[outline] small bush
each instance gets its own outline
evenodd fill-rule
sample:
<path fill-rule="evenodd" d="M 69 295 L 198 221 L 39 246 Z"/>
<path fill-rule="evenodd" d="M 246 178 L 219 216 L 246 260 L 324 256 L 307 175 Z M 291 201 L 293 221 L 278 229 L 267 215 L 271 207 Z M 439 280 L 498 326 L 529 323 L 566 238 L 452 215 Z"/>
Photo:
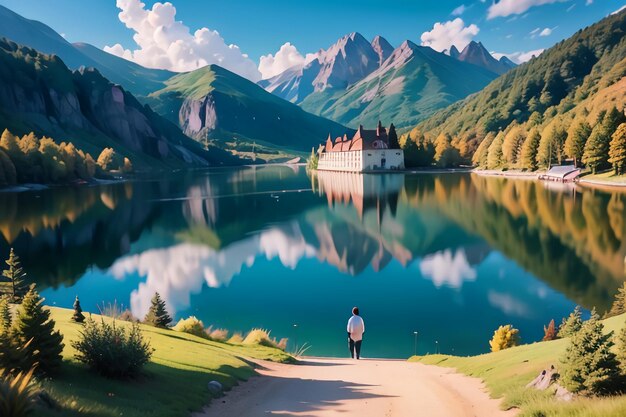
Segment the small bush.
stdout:
<path fill-rule="evenodd" d="M 76 356 L 77 360 L 87 365 L 92 370 L 104 376 L 114 378 L 127 378 L 137 376 L 143 367 L 149 360 L 153 352 L 148 342 L 144 341 L 139 325 L 135 323 L 131 325 L 129 333 L 123 326 L 116 326 L 115 320 L 111 325 L 102 320 L 98 324 L 93 319 L 88 319 L 79 340 L 71 344 L 78 352 Z"/>
<path fill-rule="evenodd" d="M 617 355 L 617 359 L 619 362 L 622 374 L 622 375 L 626 376 L 626 324 L 616 336 L 616 342 L 615 342 L 617 350 L 616 349 Z"/>
<path fill-rule="evenodd" d="M 129 322 L 138 323 L 139 321 L 133 314 L 129 309 L 125 309 L 119 316 L 118 318 L 120 321 L 124 321 Z"/>
<path fill-rule="evenodd" d="M 548 326 L 544 326 L 544 336 L 542 340 L 545 341 L 549 341 L 557 339 L 557 334 L 555 326 L 555 322 L 553 318 L 549 323 Z"/>
<path fill-rule="evenodd" d="M 182 332 L 205 338 L 208 337 L 205 331 L 204 325 L 202 321 L 198 319 L 194 316 L 191 316 L 185 319 L 180 319 L 179 321 L 173 328 L 174 331 Z"/>
<path fill-rule="evenodd" d="M 583 324 L 581 310 L 579 306 L 576 306 L 573 312 L 566 318 L 564 318 L 558 332 L 558 337 L 561 338 L 571 337 L 581 329 Z"/>
<path fill-rule="evenodd" d="M 519 330 L 514 328 L 510 325 L 501 326 L 495 331 L 492 339 L 489 343 L 491 348 L 491 351 L 494 352 L 506 349 L 515 346 L 519 345 Z"/>
<path fill-rule="evenodd" d="M 279 348 L 279 343 L 273 338 L 271 338 L 269 331 L 262 329 L 252 329 L 248 334 L 243 341 L 243 344 L 250 345 L 258 345 L 276 348 Z M 287 339 L 280 340 L 282 341 L 286 347 Z"/>
<path fill-rule="evenodd" d="M 35 405 L 36 397 L 32 389 L 31 382 L 33 375 L 33 368 L 28 373 L 20 373 L 15 376 L 11 375 L 7 372 L 0 370 L 0 416 L 5 417 L 23 417 L 29 415 L 34 411 Z"/>
<path fill-rule="evenodd" d="M 209 339 L 215 341 L 220 342 L 224 342 L 228 339 L 229 331 L 225 329 L 221 329 L 217 328 L 219 329 L 208 329 L 207 332 Z"/>
<path fill-rule="evenodd" d="M 606 315 L 606 317 L 611 317 L 626 313 L 626 282 L 624 282 L 622 286 L 618 290 L 615 296 L 614 301 L 610 310 Z"/>
<path fill-rule="evenodd" d="M 227 343 L 232 344 L 242 344 L 244 340 L 243 335 L 240 333 L 238 332 L 234 334 L 228 339 Z"/>
<path fill-rule="evenodd" d="M 81 306 L 80 301 L 78 296 L 76 296 L 75 301 L 73 305 L 74 311 L 72 318 L 71 317 L 72 321 L 79 323 L 83 323 L 85 321 L 85 317 Z"/>

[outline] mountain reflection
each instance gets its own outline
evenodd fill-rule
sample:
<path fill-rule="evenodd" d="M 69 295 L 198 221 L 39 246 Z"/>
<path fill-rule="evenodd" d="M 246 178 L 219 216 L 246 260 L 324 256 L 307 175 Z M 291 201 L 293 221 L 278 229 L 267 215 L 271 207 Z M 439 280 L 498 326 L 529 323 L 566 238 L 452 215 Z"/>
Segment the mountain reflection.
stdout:
<path fill-rule="evenodd" d="M 203 287 L 227 286 L 245 268 L 252 268 L 259 257 L 278 261 L 283 267 L 293 269 L 304 259 L 313 258 L 346 274 L 358 276 L 366 271 L 381 272 L 395 262 L 406 269 L 414 267 L 436 286 L 457 289 L 480 278 L 477 268 L 496 251 L 583 307 L 605 308 L 625 276 L 626 236 L 624 194 L 584 190 L 561 192 L 544 188 L 540 183 L 463 174 L 429 175 L 370 175 L 321 172 L 308 178 L 303 168 L 280 166 L 227 170 L 92 187 L 52 189 L 25 193 L 4 193 L 0 195 L 0 255 L 6 257 L 11 246 L 18 252 L 30 277 L 43 287 L 71 286 L 93 268 L 107 271 L 120 281 L 131 275 L 145 278 L 132 293 L 130 303 L 134 313 L 142 316 L 153 293 L 159 290 L 173 310 L 188 308 L 191 295 L 200 293 Z M 487 301 L 514 314 L 528 314 L 528 306 L 509 298 L 508 294 L 491 291 Z"/>

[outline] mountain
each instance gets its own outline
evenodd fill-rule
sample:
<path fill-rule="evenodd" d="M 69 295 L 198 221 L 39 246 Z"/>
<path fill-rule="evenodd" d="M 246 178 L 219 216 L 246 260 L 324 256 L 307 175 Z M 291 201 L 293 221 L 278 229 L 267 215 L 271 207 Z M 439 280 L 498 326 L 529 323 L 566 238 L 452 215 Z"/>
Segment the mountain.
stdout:
<path fill-rule="evenodd" d="M 148 69 L 119 57 L 107 53 L 91 45 L 82 43 L 72 44 L 48 26 L 38 21 L 27 19 L 0 5 L 0 37 L 5 37 L 19 44 L 31 47 L 42 53 L 58 55 L 69 68 L 78 70 L 81 66 L 98 68 L 99 72 L 112 82 L 122 85 L 134 94 L 139 95 L 145 95 L 161 86 L 164 80 L 171 77 L 174 73 L 162 70 Z"/>
<path fill-rule="evenodd" d="M 471 41 L 457 57 L 458 50 L 453 46 L 450 51 L 450 56 L 454 57 L 458 60 L 476 65 L 500 75 L 510 70 L 515 64 L 507 58 L 503 61 L 496 60 L 480 42 Z"/>
<path fill-rule="evenodd" d="M 218 148 L 207 152 L 196 142 L 184 135 L 177 127 L 138 102 L 136 98 L 119 85 L 114 85 L 93 68 L 70 71 L 62 60 L 55 55 L 47 55 L 4 39 L 0 39 L 0 126 L 18 134 L 25 134 L 33 130 L 37 135 L 47 135 L 59 141 L 70 141 L 96 157 L 104 147 L 112 147 L 119 153 L 130 158 L 137 168 L 162 168 L 215 165 L 239 162 L 236 158 Z"/>
<path fill-rule="evenodd" d="M 506 56 L 502 56 L 499 60 L 500 63 L 504 65 L 510 67 L 508 68 L 513 68 L 517 66 L 517 64 L 515 63 L 507 57 Z"/>
<path fill-rule="evenodd" d="M 514 128 L 522 134 L 522 138 L 531 138 L 530 131 L 537 130 L 543 139 L 539 145 L 560 159 L 566 153 L 563 142 L 551 144 L 547 139 L 558 135 L 547 135 L 551 131 L 560 132 L 558 136 L 567 138 L 567 131 L 575 119 L 581 119 L 593 126 L 604 112 L 616 108 L 623 113 L 626 101 L 626 10 L 610 16 L 576 33 L 568 39 L 560 42 L 537 57 L 507 72 L 489 84 L 481 91 L 438 112 L 415 127 L 411 134 L 412 139 L 425 135 L 430 141 L 442 134 L 449 134 L 456 146 L 470 157 L 489 133 L 491 138 L 501 130 L 506 138 L 518 136 L 506 134 Z"/>
<path fill-rule="evenodd" d="M 164 88 L 149 95 L 146 101 L 153 109 L 179 125 L 187 135 L 202 140 L 206 136 L 241 151 L 251 150 L 251 146 L 265 147 L 271 153 L 278 149 L 305 152 L 318 145 L 330 132 L 333 137 L 351 132 L 347 128 L 329 120 L 306 112 L 301 108 L 270 93 L 250 81 L 216 65 L 210 65 L 191 72 L 179 74 L 166 81 Z"/>
<path fill-rule="evenodd" d="M 457 46 L 452 45 L 449 51 L 448 55 L 452 57 L 453 58 L 458 59 L 461 53 L 459 51 L 456 47 Z M 445 51 L 444 52 L 445 54 Z"/>
<path fill-rule="evenodd" d="M 296 67 L 288 69 L 283 73 L 258 83 L 268 91 L 282 98 L 298 104 L 312 93 L 324 91 L 328 89 L 340 91 L 359 81 L 379 67 L 385 61 L 394 49 L 382 36 L 376 36 L 372 42 L 368 42 L 361 34 L 354 32 L 343 37 L 326 50 L 320 50 L 316 59 L 308 64 L 303 68 Z"/>
<path fill-rule="evenodd" d="M 418 46 L 410 41 L 406 41 L 394 51 L 382 66 L 346 90 L 328 90 L 312 93 L 301 104 L 303 109 L 346 125 L 355 126 L 360 124 L 371 125 L 380 119 L 391 121 L 398 127 L 410 126 L 432 114 L 437 110 L 480 90 L 497 76 L 494 73 L 474 65 L 463 62 L 427 47 Z"/>

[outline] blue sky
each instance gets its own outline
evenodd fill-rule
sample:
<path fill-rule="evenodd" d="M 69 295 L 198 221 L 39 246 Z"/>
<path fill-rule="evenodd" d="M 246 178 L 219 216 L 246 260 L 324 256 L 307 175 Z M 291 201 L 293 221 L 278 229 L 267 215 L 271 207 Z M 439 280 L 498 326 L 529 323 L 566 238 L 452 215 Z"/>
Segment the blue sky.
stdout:
<path fill-rule="evenodd" d="M 463 22 L 456 25 L 466 30 L 462 42 L 473 39 L 482 41 L 489 50 L 502 53 L 526 52 L 548 47 L 623 6 L 626 2 L 622 0 L 500 0 L 500 15 L 489 18 L 489 10 L 494 7 L 491 0 L 440 0 L 436 1 L 404 0 L 318 0 L 314 1 L 276 0 L 269 1 L 253 0 L 203 1 L 171 0 L 176 10 L 175 20 L 180 21 L 193 32 L 203 27 L 219 32 L 226 45 L 235 44 L 258 65 L 261 55 L 275 54 L 285 42 L 290 42 L 303 55 L 327 47 L 346 33 L 357 31 L 369 39 L 380 33 L 395 46 L 408 38 L 419 44 L 423 33 L 432 30 L 436 21 L 445 24 L 440 29 L 447 30 L 445 23 L 460 17 Z M 154 62 L 132 52 L 138 48 L 133 39 L 133 30 L 126 28 L 118 16 L 119 11 L 114 0 L 0 0 L 1 4 L 28 18 L 43 21 L 71 41 L 89 42 L 99 47 L 112 46 L 119 43 L 118 54 L 122 56 L 127 49 L 128 57 L 147 66 L 164 66 L 173 65 L 161 60 Z M 233 66 L 242 65 L 241 60 L 232 53 L 225 61 L 234 60 Z M 144 0 L 146 10 L 151 9 L 156 1 Z M 453 10 L 461 6 L 465 9 L 460 13 L 453 14 Z M 173 70 L 187 70 L 181 67 Z M 130 2 L 138 0 L 120 0 Z"/>

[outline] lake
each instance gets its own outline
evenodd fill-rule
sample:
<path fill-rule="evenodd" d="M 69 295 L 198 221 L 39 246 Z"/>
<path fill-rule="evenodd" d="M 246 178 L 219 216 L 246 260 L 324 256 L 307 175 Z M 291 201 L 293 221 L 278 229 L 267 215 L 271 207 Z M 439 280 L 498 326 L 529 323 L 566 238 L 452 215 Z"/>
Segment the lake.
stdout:
<path fill-rule="evenodd" d="M 519 328 L 523 342 L 539 341 L 550 318 L 559 321 L 578 305 L 606 310 L 625 277 L 626 237 L 626 195 L 572 187 L 553 188 L 534 181 L 483 177 L 468 173 L 365 175 L 322 172 L 309 177 L 302 166 L 265 166 L 172 174 L 157 178 L 89 187 L 64 187 L 17 193 L 0 193 L 0 255 L 5 259 L 13 246 L 30 276 L 50 304 L 69 308 L 78 294 L 86 311 L 98 312 L 99 306 L 116 301 L 138 317 L 145 315 L 152 297 L 158 290 L 177 320 L 194 314 L 208 326 L 243 332 L 255 327 L 268 328 L 276 338 L 289 337 L 289 348 L 307 343 L 311 355 L 347 356 L 345 325 L 353 306 L 359 306 L 366 324 L 363 356 L 405 358 L 415 353 L 441 352 L 466 355 L 487 352 L 489 339 L 498 325 L 510 323 Z"/>

